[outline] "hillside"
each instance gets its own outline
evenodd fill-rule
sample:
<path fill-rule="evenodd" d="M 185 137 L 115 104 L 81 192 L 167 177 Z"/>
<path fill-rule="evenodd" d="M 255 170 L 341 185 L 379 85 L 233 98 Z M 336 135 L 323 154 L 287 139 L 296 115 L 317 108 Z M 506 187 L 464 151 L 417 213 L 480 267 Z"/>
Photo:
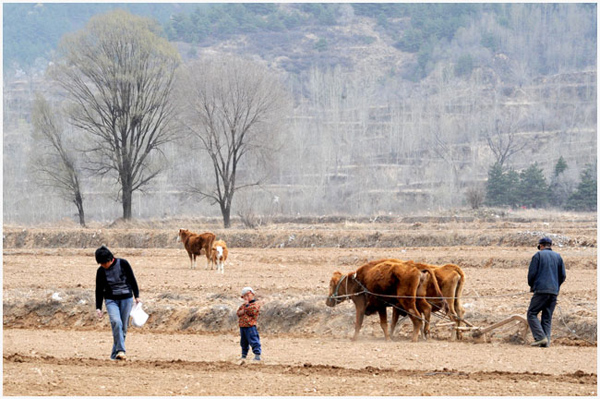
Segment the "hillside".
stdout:
<path fill-rule="evenodd" d="M 512 140 L 519 149 L 506 164 L 518 172 L 537 162 L 549 184 L 559 182 L 567 193 L 575 190 L 583 170 L 596 163 L 597 115 L 595 5 L 536 5 L 478 6 L 461 9 L 392 5 L 321 5 L 317 6 L 276 4 L 257 6 L 237 4 L 169 10 L 171 18 L 162 17 L 164 32 L 178 48 L 184 62 L 221 53 L 232 53 L 268 64 L 281 78 L 294 100 L 292 114 L 282 116 L 281 147 L 269 161 L 270 175 L 260 186 L 236 195 L 234 212 L 245 217 L 296 215 L 403 215 L 414 212 L 425 213 L 468 206 L 465 197 L 467 190 L 482 190 L 495 159 L 489 144 Z M 44 55 L 29 69 L 4 70 L 4 159 L 5 221 L 28 223 L 72 218 L 74 210 L 53 192 L 38 186 L 31 171 L 35 142 L 31 134 L 30 118 L 32 97 L 37 90 L 58 99 L 44 78 Z M 148 218 L 181 215 L 219 216 L 217 208 L 189 194 L 189 175 L 196 184 L 211 184 L 211 163 L 192 140 L 183 140 L 165 145 L 167 168 L 144 192 L 135 192 L 135 217 Z M 119 217 L 118 190 L 111 177 L 85 179 L 86 210 L 92 220 L 110 221 Z M 240 164 L 240 181 L 248 181 L 256 172 L 252 164 Z M 552 171 L 561 156 L 567 166 L 560 182 L 555 181 Z M 441 18 L 446 13 L 457 18 Z M 5 25 L 18 22 L 5 19 Z"/>
<path fill-rule="evenodd" d="M 407 63 L 414 62 L 415 55 L 397 50 L 388 36 L 377 27 L 376 21 L 367 17 L 355 18 L 353 25 L 331 27 L 307 26 L 284 32 L 263 32 L 252 34 L 241 34 L 207 46 L 176 42 L 181 54 L 187 59 L 200 58 L 217 52 L 240 54 L 259 58 L 282 72 L 293 74 L 307 73 L 311 68 L 340 68 L 348 72 L 359 71 L 371 71 L 380 74 L 384 71 L 402 70 Z"/>
<path fill-rule="evenodd" d="M 480 4 L 413 4 L 407 3 L 385 4 L 278 3 L 196 4 L 111 3 L 107 4 L 47 4 L 15 3 L 4 5 L 4 67 L 6 76 L 43 72 L 62 35 L 81 29 L 90 17 L 118 8 L 155 19 L 161 26 L 169 40 L 180 45 L 184 58 L 195 58 L 205 53 L 224 51 L 259 58 L 291 74 L 306 72 L 311 68 L 340 67 L 346 71 L 359 70 L 382 76 L 386 74 L 397 75 L 409 80 L 418 81 L 430 75 L 438 65 L 451 62 L 457 76 L 468 77 L 474 68 L 488 66 L 493 57 L 500 54 L 509 70 L 503 71 L 503 78 L 511 80 L 562 72 L 566 69 L 583 69 L 594 67 L 596 62 L 595 4 L 568 5 Z M 578 46 L 570 46 L 571 40 L 578 40 Z M 527 65 L 515 65 L 526 60 Z"/>

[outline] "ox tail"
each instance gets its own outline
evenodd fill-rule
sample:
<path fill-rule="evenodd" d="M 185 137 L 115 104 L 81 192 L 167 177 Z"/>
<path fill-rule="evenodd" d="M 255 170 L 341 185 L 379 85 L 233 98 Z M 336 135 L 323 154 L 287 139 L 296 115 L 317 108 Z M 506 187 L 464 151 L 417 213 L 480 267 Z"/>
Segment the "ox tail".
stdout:
<path fill-rule="evenodd" d="M 436 297 L 442 298 L 442 310 L 447 314 L 449 310 L 449 307 L 446 298 L 444 298 L 440 288 L 436 277 L 434 272 L 433 271 L 430 267 L 427 267 L 423 269 L 424 273 L 425 271 L 429 273 L 430 275 L 430 280 L 434 286 L 435 292 Z"/>
<path fill-rule="evenodd" d="M 454 302 L 455 306 L 454 306 L 459 318 L 462 319 L 464 315 L 464 310 L 461 303 L 461 299 L 464 285 L 465 281 L 465 275 L 462 269 L 457 265 L 456 270 L 460 277 L 459 278 L 454 296 L 455 296 Z"/>

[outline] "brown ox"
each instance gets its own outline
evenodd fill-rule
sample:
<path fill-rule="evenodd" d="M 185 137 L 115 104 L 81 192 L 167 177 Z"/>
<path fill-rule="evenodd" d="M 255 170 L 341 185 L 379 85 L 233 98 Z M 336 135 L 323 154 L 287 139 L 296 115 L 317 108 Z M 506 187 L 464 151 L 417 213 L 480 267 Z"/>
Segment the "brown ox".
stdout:
<path fill-rule="evenodd" d="M 211 250 L 213 242 L 215 239 L 215 234 L 208 232 L 201 234 L 194 233 L 185 229 L 179 229 L 178 240 L 183 243 L 185 248 L 188 253 L 191 263 L 190 268 L 196 268 L 196 257 L 200 255 L 204 250 L 207 260 L 206 270 L 208 268 L 208 264 L 211 263 L 211 269 L 212 271 L 211 254 Z"/>
<path fill-rule="evenodd" d="M 228 255 L 228 249 L 225 241 L 221 240 L 215 240 L 212 245 L 211 259 L 212 263 L 216 265 L 217 272 L 220 271 L 224 275 L 224 264 L 227 259 Z"/>
<path fill-rule="evenodd" d="M 426 269 L 431 269 L 435 274 L 437 282 L 444 298 L 439 298 L 436 287 L 430 283 L 427 287 L 426 294 L 427 300 L 433 307 L 435 312 L 447 309 L 446 313 L 451 320 L 459 327 L 464 315 L 464 309 L 461 304 L 461 300 L 462 292 L 465 281 L 465 274 L 459 266 L 452 264 L 448 264 L 441 266 L 432 265 L 410 261 L 405 264 L 413 265 L 421 270 Z M 390 335 L 392 335 L 399 317 L 403 313 L 394 308 L 392 316 L 391 329 Z M 462 333 L 458 330 L 454 330 L 450 340 L 458 339 L 462 339 Z M 429 323 L 426 323 L 425 329 L 428 336 Z"/>
<path fill-rule="evenodd" d="M 326 304 L 332 307 L 348 298 L 353 300 L 356 310 L 355 332 L 352 340 L 357 339 L 365 316 L 378 312 L 380 319 L 380 324 L 386 340 L 390 339 L 387 327 L 387 316 L 386 307 L 391 306 L 399 306 L 407 312 L 413 323 L 412 341 L 417 342 L 423 319 L 422 315 L 417 308 L 417 301 L 424 312 L 431 311 L 431 306 L 423 299 L 418 299 L 417 296 L 424 296 L 426 286 L 430 279 L 435 279 L 434 274 L 429 270 L 420 270 L 414 266 L 392 261 L 374 261 L 359 267 L 356 272 L 343 275 L 338 271 L 334 272 L 330 282 L 329 295 Z"/>

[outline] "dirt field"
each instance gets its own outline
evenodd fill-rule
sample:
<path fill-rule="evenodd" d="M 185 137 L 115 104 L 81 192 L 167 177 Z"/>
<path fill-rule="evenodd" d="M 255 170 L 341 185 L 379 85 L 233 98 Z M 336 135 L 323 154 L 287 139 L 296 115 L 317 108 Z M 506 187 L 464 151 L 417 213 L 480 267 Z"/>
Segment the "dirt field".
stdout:
<path fill-rule="evenodd" d="M 179 226 L 179 221 L 157 225 L 99 226 L 83 229 L 68 225 L 31 228 L 4 226 L 3 275 L 3 394 L 20 396 L 191 395 L 276 396 L 390 395 L 595 396 L 597 392 L 597 259 L 595 215 L 536 218 L 520 215 L 512 218 L 408 221 L 393 223 L 346 222 L 315 224 L 273 224 L 257 230 L 234 229 L 223 231 L 216 225 Z M 467 277 L 464 294 L 465 318 L 481 328 L 516 314 L 525 316 L 530 296 L 526 281 L 527 267 L 541 233 L 551 235 L 567 266 L 567 281 L 562 287 L 554 320 L 552 347 L 532 348 L 517 336 L 518 326 L 512 325 L 488 335 L 485 343 L 466 334 L 463 342 L 451 342 L 446 320 L 433 317 L 432 339 L 410 343 L 411 322 L 403 323 L 392 342 L 385 342 L 376 316 L 366 317 L 359 341 L 351 343 L 355 307 L 347 301 L 331 309 L 324 304 L 333 271 L 351 272 L 367 260 L 388 257 L 461 265 Z M 140 285 L 142 301 L 151 318 L 143 328 L 130 327 L 127 339 L 127 362 L 109 361 L 112 342 L 108 318 L 96 321 L 94 311 L 95 264 L 93 251 L 105 242 L 117 257 L 129 259 Z M 235 311 L 240 304 L 239 291 L 246 284 L 255 288 L 263 305 L 259 322 L 264 361 L 260 364 L 238 364 L 239 342 Z M 231 248 L 224 276 L 205 268 L 205 258 L 199 259 L 197 270 L 190 270 L 187 254 L 175 240 L 177 227 L 212 231 L 228 240 Z"/>

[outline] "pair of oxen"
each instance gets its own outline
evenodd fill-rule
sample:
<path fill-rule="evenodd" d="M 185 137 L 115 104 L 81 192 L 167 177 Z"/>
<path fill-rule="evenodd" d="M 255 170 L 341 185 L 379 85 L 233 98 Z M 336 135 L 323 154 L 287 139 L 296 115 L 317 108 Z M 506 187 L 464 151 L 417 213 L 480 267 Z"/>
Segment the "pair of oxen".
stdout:
<path fill-rule="evenodd" d="M 437 266 L 395 259 L 380 259 L 368 263 L 360 267 L 354 272 L 343 274 L 338 271 L 334 272 L 330 282 L 329 293 L 326 303 L 330 308 L 347 299 L 353 300 L 356 310 L 355 332 L 352 340 L 357 339 L 365 316 L 378 312 L 381 324 L 386 340 L 390 340 L 400 316 L 408 316 L 413 324 L 412 342 L 417 342 L 420 330 L 426 340 L 430 333 L 430 319 L 432 311 L 444 312 L 459 327 L 465 311 L 459 302 L 466 277 L 459 266 L 451 264 Z M 387 307 L 393 307 L 391 324 L 389 334 L 387 328 Z M 451 339 L 462 338 L 459 329 L 454 329 Z"/>

